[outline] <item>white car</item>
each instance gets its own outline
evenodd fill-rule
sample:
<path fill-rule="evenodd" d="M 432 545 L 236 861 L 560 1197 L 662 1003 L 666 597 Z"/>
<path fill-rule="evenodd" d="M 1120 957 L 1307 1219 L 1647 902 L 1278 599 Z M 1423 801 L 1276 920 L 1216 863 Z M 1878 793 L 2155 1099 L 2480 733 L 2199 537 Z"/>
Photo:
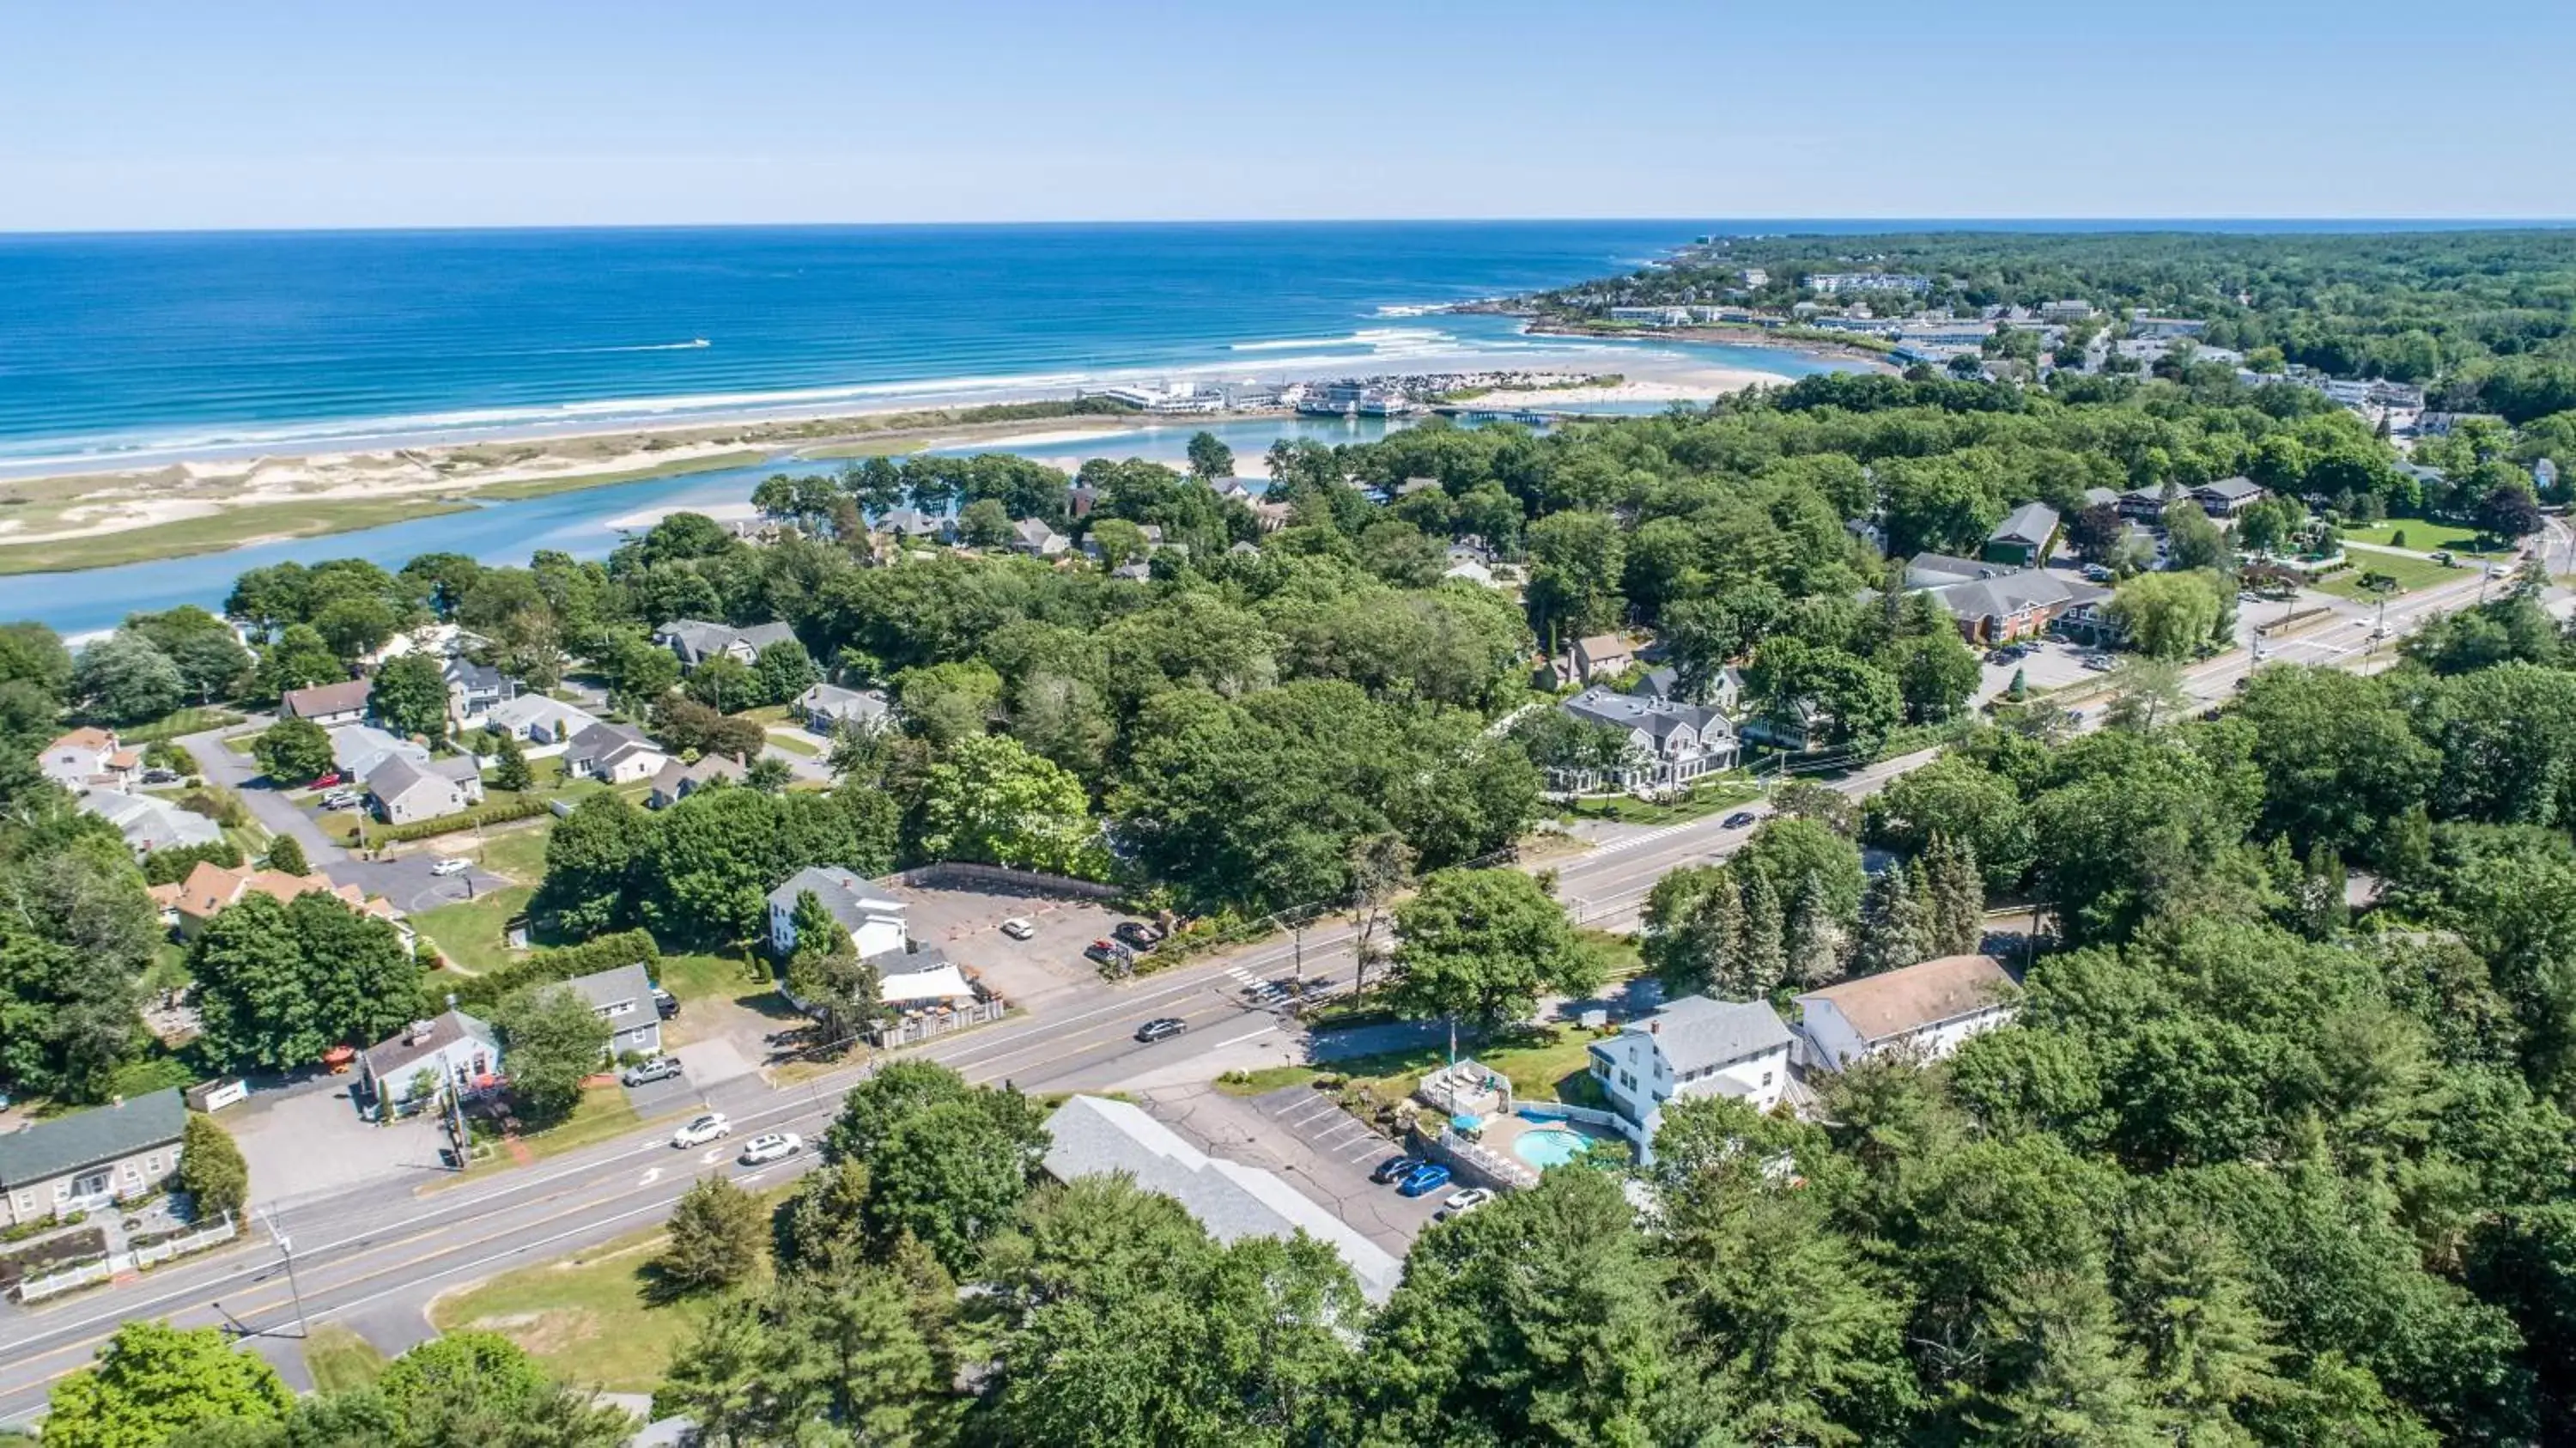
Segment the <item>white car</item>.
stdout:
<path fill-rule="evenodd" d="M 437 860 L 431 867 L 432 876 L 445 877 L 463 873 L 471 867 L 471 861 L 461 858 L 450 857 Z"/>
<path fill-rule="evenodd" d="M 729 1120 L 723 1113 L 709 1113 L 693 1119 L 676 1130 L 671 1140 L 672 1147 L 683 1149 L 699 1146 L 730 1135 L 731 1128 Z"/>
<path fill-rule="evenodd" d="M 1454 1193 L 1443 1200 L 1437 1217 L 1444 1219 L 1459 1216 L 1483 1206 L 1492 1200 L 1495 1194 L 1490 1189 L 1479 1187 L 1470 1187 Z"/>
<path fill-rule="evenodd" d="M 1024 941 L 1032 939 L 1037 932 L 1033 923 L 1023 918 L 1013 918 L 1003 921 L 999 928 L 1003 934 L 1015 940 Z"/>
<path fill-rule="evenodd" d="M 769 1133 L 751 1138 L 738 1158 L 743 1165 L 758 1165 L 785 1159 L 801 1152 L 803 1143 L 796 1133 Z"/>

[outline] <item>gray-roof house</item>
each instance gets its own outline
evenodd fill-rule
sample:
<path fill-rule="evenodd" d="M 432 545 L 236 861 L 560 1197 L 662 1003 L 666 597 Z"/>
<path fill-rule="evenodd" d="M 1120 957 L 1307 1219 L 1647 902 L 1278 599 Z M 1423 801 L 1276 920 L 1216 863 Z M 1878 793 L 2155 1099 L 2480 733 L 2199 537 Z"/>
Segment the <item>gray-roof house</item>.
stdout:
<path fill-rule="evenodd" d="M 492 706 L 487 716 L 486 724 L 542 747 L 562 746 L 582 730 L 602 721 L 580 706 L 531 691 Z"/>
<path fill-rule="evenodd" d="M 2265 489 L 2241 475 L 2213 481 L 2191 489 L 2188 495 L 2207 516 L 2214 518 L 2232 518 L 2265 496 Z"/>
<path fill-rule="evenodd" d="M 100 816 L 116 827 L 138 859 L 157 850 L 219 842 L 224 835 L 218 822 L 150 795 L 129 795 L 113 789 L 91 788 L 81 791 L 76 804 L 82 811 Z"/>
<path fill-rule="evenodd" d="M 1908 561 L 1905 589 L 1928 594 L 1950 614 L 1963 639 L 1972 645 L 1990 645 L 2036 636 L 2072 610 L 2108 598 L 2110 590 L 2067 578 L 2051 570 L 2022 570 L 1925 553 Z"/>
<path fill-rule="evenodd" d="M 567 776 L 598 779 L 611 784 L 629 784 L 653 778 L 670 757 L 659 745 L 629 726 L 599 721 L 575 733 L 562 756 Z"/>
<path fill-rule="evenodd" d="M 1015 551 L 1043 558 L 1059 556 L 1068 551 L 1072 544 L 1040 518 L 1025 518 L 1012 523 L 1013 547 Z"/>
<path fill-rule="evenodd" d="M 435 1017 L 410 1023 L 403 1031 L 360 1054 L 360 1086 L 372 1102 L 371 1112 L 381 1121 L 431 1106 L 441 1091 L 451 1088 L 466 1098 L 487 1092 L 501 1085 L 502 1049 L 495 1031 L 488 1023 L 453 1008 Z"/>
<path fill-rule="evenodd" d="M 1650 1015 L 1627 1024 L 1619 1035 L 1589 1046 L 1589 1070 L 1619 1113 L 1651 1136 L 1660 1124 L 1662 1107 L 1670 1100 L 1724 1094 L 1766 1111 L 1777 1105 L 1787 1087 L 1794 1035 L 1767 1002 L 1727 1002 L 1704 995 L 1692 995 L 1667 1003 Z"/>
<path fill-rule="evenodd" d="M 796 641 L 792 629 L 782 621 L 739 627 L 706 621 L 682 619 L 665 624 L 653 634 L 654 641 L 672 649 L 685 669 L 694 669 L 716 655 L 728 655 L 747 666 L 755 662 L 760 652 L 776 644 Z"/>
<path fill-rule="evenodd" d="M 1129 1177 L 1138 1188 L 1174 1199 L 1219 1242 L 1230 1243 L 1250 1237 L 1289 1238 L 1301 1232 L 1332 1248 L 1349 1266 L 1369 1301 L 1384 1303 L 1402 1276 L 1402 1262 L 1271 1171 L 1208 1156 L 1133 1104 L 1078 1094 L 1065 1102 L 1047 1120 L 1050 1145 L 1043 1162 L 1049 1174 L 1064 1182 L 1117 1173 Z"/>
<path fill-rule="evenodd" d="M 899 538 L 936 540 L 946 535 L 951 527 L 949 521 L 912 507 L 899 507 L 883 513 L 876 522 L 876 530 Z"/>
<path fill-rule="evenodd" d="M 484 727 L 494 706 L 518 696 L 520 690 L 518 682 L 494 667 L 458 655 L 447 658 L 442 670 L 448 693 L 450 721 L 460 730 Z"/>
<path fill-rule="evenodd" d="M 664 809 L 713 783 L 741 784 L 747 779 L 747 767 L 731 756 L 710 754 L 693 763 L 668 759 L 656 774 L 646 802 L 650 809 Z"/>
<path fill-rule="evenodd" d="M 662 1043 L 660 1016 L 651 992 L 653 986 L 645 966 L 638 962 L 569 979 L 562 983 L 587 1002 L 614 1032 L 607 1051 L 611 1060 L 630 1054 L 649 1056 L 660 1053 Z"/>
<path fill-rule="evenodd" d="M 1987 539 L 1982 550 L 1983 557 L 1989 561 L 2024 567 L 2042 562 L 2059 527 L 2059 514 L 2044 503 L 2030 502 L 2012 510 Z"/>
<path fill-rule="evenodd" d="M 1734 729 L 1719 708 L 1648 694 L 1620 693 L 1604 685 L 1593 685 L 1559 705 L 1562 712 L 1578 721 L 1622 731 L 1629 745 L 1618 763 L 1600 767 L 1581 767 L 1551 770 L 1551 785 L 1564 790 L 1674 788 L 1707 773 L 1733 767 L 1739 748 Z"/>
<path fill-rule="evenodd" d="M 361 721 L 368 712 L 372 689 L 371 681 L 358 679 L 288 691 L 281 697 L 279 717 L 303 719 L 329 728 Z"/>
<path fill-rule="evenodd" d="M 50 1221 L 76 1211 L 95 1211 L 154 1190 L 177 1168 L 187 1112 L 179 1089 L 171 1088 L 39 1122 L 0 1136 L 0 1228 Z"/>
<path fill-rule="evenodd" d="M 851 689 L 825 683 L 817 683 L 798 696 L 791 707 L 811 732 L 829 735 L 845 722 L 872 729 L 888 722 L 891 706 L 885 695 L 878 691 Z"/>
<path fill-rule="evenodd" d="M 397 755 L 384 758 L 365 778 L 368 800 L 373 811 L 388 824 L 401 825 L 460 813 L 483 799 L 480 776 L 471 759 L 441 762 L 451 766 L 444 768 Z"/>
<path fill-rule="evenodd" d="M 854 951 L 863 961 L 903 950 L 906 942 L 905 905 L 870 882 L 843 868 L 818 866 L 803 869 L 768 893 L 769 937 L 773 951 L 783 959 L 794 951 L 798 939 L 792 917 L 799 895 L 812 891 L 851 938 Z"/>

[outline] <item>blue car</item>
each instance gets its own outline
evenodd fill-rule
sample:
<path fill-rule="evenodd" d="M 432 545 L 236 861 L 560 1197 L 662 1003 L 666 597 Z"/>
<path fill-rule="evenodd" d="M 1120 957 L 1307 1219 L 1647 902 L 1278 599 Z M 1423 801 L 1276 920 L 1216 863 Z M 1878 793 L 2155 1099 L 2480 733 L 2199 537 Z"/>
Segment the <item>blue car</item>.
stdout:
<path fill-rule="evenodd" d="M 1399 1186 L 1399 1194 L 1408 1197 L 1419 1197 L 1446 1187 L 1452 1178 L 1448 1166 L 1436 1163 L 1426 1163 L 1405 1177 Z"/>

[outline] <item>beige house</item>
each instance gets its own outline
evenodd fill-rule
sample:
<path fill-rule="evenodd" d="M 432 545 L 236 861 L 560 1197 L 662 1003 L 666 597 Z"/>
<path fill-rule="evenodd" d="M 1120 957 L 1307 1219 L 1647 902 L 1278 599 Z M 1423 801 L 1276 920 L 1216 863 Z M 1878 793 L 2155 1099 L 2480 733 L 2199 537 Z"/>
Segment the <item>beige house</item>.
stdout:
<path fill-rule="evenodd" d="M 209 861 L 199 861 L 184 882 L 150 887 L 147 893 L 162 912 L 164 920 L 183 940 L 195 937 L 213 917 L 253 893 L 265 894 L 284 904 L 316 890 L 332 896 L 358 912 L 394 925 L 408 947 L 414 935 L 403 913 L 382 897 L 369 897 L 356 885 L 338 884 L 319 872 L 300 876 L 269 869 L 229 869 Z"/>
<path fill-rule="evenodd" d="M 1999 961 L 1990 955 L 1968 954 L 1935 958 L 1915 965 L 1865 976 L 1794 998 L 1802 1010 L 1800 1026 L 1805 1064 L 1834 1070 L 1863 1057 L 1895 1055 L 1918 1061 L 1940 1060 L 1970 1037 L 2009 1022 L 2017 1008 L 2018 986 Z"/>

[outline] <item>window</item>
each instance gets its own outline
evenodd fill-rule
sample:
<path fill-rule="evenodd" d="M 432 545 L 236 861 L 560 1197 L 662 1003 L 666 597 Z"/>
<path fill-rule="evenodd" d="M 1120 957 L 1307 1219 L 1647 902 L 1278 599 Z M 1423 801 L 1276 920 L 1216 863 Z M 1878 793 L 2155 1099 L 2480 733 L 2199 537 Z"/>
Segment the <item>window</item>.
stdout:
<path fill-rule="evenodd" d="M 1633 1074 L 1623 1070 L 1620 1074 L 1620 1082 L 1623 1087 L 1633 1090 L 1637 1084 Z"/>
<path fill-rule="evenodd" d="M 1766 1071 L 1762 1074 L 1761 1081 L 1762 1086 L 1767 1087 L 1773 1085 L 1774 1073 L 1770 1071 Z"/>
<path fill-rule="evenodd" d="M 613 1002 L 599 1007 L 597 1012 L 604 1017 L 614 1017 L 630 1013 L 635 1009 L 635 1003 L 630 999 Z"/>

